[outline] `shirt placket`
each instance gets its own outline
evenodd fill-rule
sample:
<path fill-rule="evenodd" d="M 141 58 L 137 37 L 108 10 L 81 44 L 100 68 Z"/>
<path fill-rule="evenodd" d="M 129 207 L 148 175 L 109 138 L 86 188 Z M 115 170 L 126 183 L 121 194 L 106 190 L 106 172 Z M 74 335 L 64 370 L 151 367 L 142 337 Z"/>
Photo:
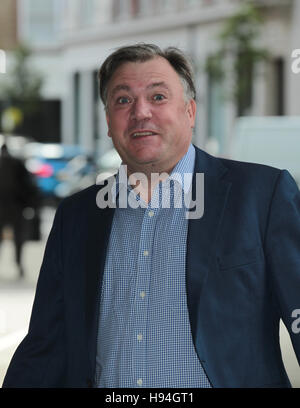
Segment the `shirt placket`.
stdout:
<path fill-rule="evenodd" d="M 150 282 L 153 252 L 153 237 L 155 229 L 155 221 L 158 210 L 157 208 L 153 209 L 149 206 L 145 209 L 141 230 L 139 245 L 139 249 L 137 271 L 137 275 L 135 287 L 135 292 L 133 312 L 134 319 L 133 332 L 132 362 L 133 376 L 134 387 L 147 387 L 148 380 L 147 375 L 146 359 L 147 347 L 148 312 L 150 292 Z M 140 200 L 138 196 L 136 200 Z"/>

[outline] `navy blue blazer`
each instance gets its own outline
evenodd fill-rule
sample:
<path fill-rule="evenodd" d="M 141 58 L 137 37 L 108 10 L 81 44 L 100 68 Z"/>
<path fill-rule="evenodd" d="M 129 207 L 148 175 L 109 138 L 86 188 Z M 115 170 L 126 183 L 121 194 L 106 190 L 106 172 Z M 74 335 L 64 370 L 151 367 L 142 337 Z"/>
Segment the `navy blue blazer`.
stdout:
<path fill-rule="evenodd" d="M 291 387 L 282 360 L 279 341 L 279 321 L 281 317 L 289 332 L 297 358 L 300 363 L 300 335 L 292 331 L 292 311 L 300 308 L 300 194 L 297 185 L 288 172 L 265 166 L 216 158 L 196 148 L 195 172 L 204 173 L 204 214 L 201 219 L 189 219 L 186 264 L 186 284 L 188 309 L 195 350 L 213 387 Z M 95 370 L 96 343 L 101 285 L 107 247 L 114 212 L 112 208 L 99 209 L 96 204 L 96 194 L 102 186 L 95 185 L 64 200 L 57 210 L 53 226 L 49 236 L 39 277 L 28 334 L 16 350 L 9 367 L 4 382 L 3 387 L 92 387 Z"/>

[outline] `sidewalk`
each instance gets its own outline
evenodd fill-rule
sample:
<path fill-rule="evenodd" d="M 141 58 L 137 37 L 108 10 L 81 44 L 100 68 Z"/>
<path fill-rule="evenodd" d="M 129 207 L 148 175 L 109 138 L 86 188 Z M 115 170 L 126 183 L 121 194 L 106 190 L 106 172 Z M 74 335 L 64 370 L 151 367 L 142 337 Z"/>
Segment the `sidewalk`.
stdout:
<path fill-rule="evenodd" d="M 27 332 L 35 290 L 37 278 L 42 260 L 45 245 L 45 241 L 37 242 L 28 242 L 24 248 L 24 261 L 25 277 L 22 281 L 18 279 L 18 272 L 13 262 L 14 249 L 13 242 L 5 240 L 1 246 L 0 269 L 0 384 L 2 385 L 3 380 L 7 367 L 15 349 Z"/>
<path fill-rule="evenodd" d="M 41 232 L 42 240 L 36 242 L 32 241 L 28 242 L 24 245 L 23 256 L 23 261 L 25 273 L 25 278 L 19 281 L 17 268 L 14 262 L 14 247 L 10 231 L 5 231 L 4 239 L 0 249 L 0 386 L 1 386 L 8 366 L 15 349 L 27 333 L 35 291 L 38 276 L 42 261 L 46 243 L 54 217 L 54 209 L 46 207 L 42 212 Z"/>

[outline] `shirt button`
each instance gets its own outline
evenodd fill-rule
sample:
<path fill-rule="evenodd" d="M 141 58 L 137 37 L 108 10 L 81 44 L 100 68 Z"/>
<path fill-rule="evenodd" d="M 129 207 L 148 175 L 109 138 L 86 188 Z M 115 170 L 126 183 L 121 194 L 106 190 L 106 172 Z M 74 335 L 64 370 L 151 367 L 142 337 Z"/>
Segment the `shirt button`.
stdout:
<path fill-rule="evenodd" d="M 143 291 L 140 292 L 140 297 L 143 298 L 145 297 L 146 293 Z"/>
<path fill-rule="evenodd" d="M 148 256 L 149 254 L 149 253 L 146 249 L 144 252 L 144 256 Z"/>
<path fill-rule="evenodd" d="M 154 216 L 154 212 L 152 210 L 148 212 L 148 214 L 151 218 L 152 217 Z"/>
<path fill-rule="evenodd" d="M 141 386 L 143 382 L 143 380 L 141 378 L 137 380 L 137 384 Z"/>
<path fill-rule="evenodd" d="M 138 334 L 137 336 L 137 340 L 140 341 L 143 339 L 143 335 L 142 334 Z"/>

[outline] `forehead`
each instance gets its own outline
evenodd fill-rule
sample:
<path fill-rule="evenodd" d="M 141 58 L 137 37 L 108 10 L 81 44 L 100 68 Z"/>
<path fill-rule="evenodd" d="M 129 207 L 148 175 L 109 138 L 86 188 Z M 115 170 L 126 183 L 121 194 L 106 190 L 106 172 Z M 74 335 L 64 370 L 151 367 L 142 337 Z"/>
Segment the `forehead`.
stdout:
<path fill-rule="evenodd" d="M 178 74 L 167 60 L 161 57 L 157 57 L 144 62 L 127 62 L 122 64 L 114 73 L 108 85 L 108 91 L 112 90 L 120 85 L 127 85 L 130 87 L 145 87 L 154 82 L 163 82 L 173 88 L 176 87 L 182 87 L 182 85 Z"/>

